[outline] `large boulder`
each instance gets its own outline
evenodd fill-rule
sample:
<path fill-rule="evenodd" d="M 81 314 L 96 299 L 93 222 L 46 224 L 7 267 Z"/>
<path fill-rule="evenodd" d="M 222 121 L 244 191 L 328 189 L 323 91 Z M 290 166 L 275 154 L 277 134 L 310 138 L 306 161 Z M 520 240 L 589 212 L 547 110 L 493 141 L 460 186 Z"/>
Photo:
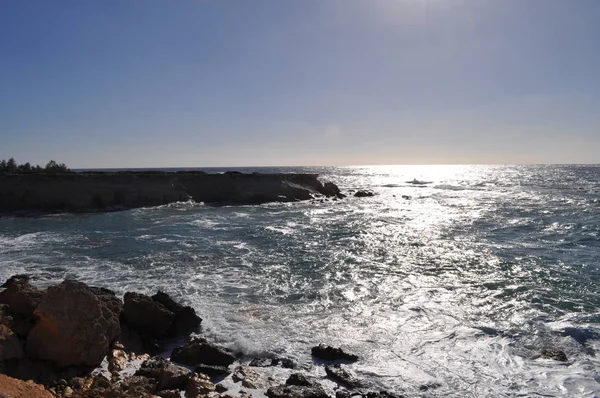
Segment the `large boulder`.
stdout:
<path fill-rule="evenodd" d="M 194 365 L 203 364 L 207 365 L 228 366 L 234 362 L 235 358 L 233 355 L 222 348 L 212 345 L 205 339 L 200 338 L 192 340 L 183 346 L 176 347 L 171 354 L 171 360 L 180 363 L 188 365 Z"/>
<path fill-rule="evenodd" d="M 141 334 L 146 334 L 155 337 L 165 337 L 171 328 L 176 315 L 167 309 L 164 305 L 148 296 L 142 294 L 129 292 L 124 295 L 124 318 L 127 324 L 133 329 L 137 331 Z"/>
<path fill-rule="evenodd" d="M 75 365 L 98 366 L 108 351 L 110 344 L 120 333 L 119 312 L 115 312 L 118 307 L 113 299 L 107 300 L 99 298 L 86 284 L 66 279 L 63 283 L 49 288 L 34 312 L 38 321 L 27 337 L 26 350 L 30 357 L 51 361 L 61 367 Z"/>
<path fill-rule="evenodd" d="M 23 348 L 21 342 L 11 329 L 4 325 L 0 324 L 0 362 L 5 360 L 14 359 L 18 359 L 23 357 Z"/>
<path fill-rule="evenodd" d="M 172 363 L 166 359 L 161 357 L 154 357 L 144 362 L 135 374 L 138 376 L 150 377 L 157 381 L 157 390 L 184 389 L 192 372 L 185 368 Z"/>
<path fill-rule="evenodd" d="M 199 330 L 202 320 L 191 306 L 184 306 L 176 302 L 167 294 L 159 290 L 152 298 L 155 301 L 161 304 L 168 310 L 175 314 L 174 320 L 168 334 L 174 336 L 186 336 Z"/>
<path fill-rule="evenodd" d="M 45 292 L 30 285 L 28 276 L 24 275 L 15 275 L 8 279 L 1 287 L 5 289 L 0 294 L 0 304 L 6 304 L 10 306 L 10 310 L 13 314 L 22 316 L 23 317 L 28 317 L 32 316 L 35 309 L 40 302 Z"/>

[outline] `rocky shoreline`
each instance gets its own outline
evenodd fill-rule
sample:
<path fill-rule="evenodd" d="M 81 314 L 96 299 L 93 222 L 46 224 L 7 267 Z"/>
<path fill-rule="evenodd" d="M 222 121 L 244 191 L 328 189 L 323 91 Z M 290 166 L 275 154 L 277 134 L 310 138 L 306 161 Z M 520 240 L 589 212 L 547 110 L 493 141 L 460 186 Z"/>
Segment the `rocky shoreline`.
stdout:
<path fill-rule="evenodd" d="M 245 397 L 294 398 L 401 397 L 387 392 L 368 391 L 368 383 L 355 377 L 344 364 L 361 360 L 357 356 L 329 346 L 317 345 L 311 351 L 316 366 L 323 366 L 326 375 L 319 379 L 300 369 L 289 358 L 277 357 L 248 359 L 208 341 L 201 333 L 201 319 L 192 308 L 181 305 L 161 291 L 151 296 L 128 291 L 122 299 L 109 289 L 88 286 L 82 282 L 67 280 L 43 290 L 32 285 L 27 276 L 15 275 L 4 283 L 0 290 L 0 398 L 54 397 L 95 398 L 157 397 L 222 398 Z M 259 371 L 268 368 L 285 369 L 286 378 L 267 377 Z M 335 387 L 326 391 L 325 384 Z"/>
<path fill-rule="evenodd" d="M 69 212 L 110 211 L 161 205 L 190 200 L 197 202 L 220 204 L 257 204 L 271 202 L 288 202 L 308 200 L 318 197 L 340 198 L 344 196 L 336 185 L 330 182 L 322 183 L 318 180 L 318 174 L 289 173 L 271 174 L 228 172 L 217 174 L 210 174 L 197 172 L 84 172 L 70 173 L 0 174 L 0 213 L 39 212 L 51 212 L 56 211 Z"/>

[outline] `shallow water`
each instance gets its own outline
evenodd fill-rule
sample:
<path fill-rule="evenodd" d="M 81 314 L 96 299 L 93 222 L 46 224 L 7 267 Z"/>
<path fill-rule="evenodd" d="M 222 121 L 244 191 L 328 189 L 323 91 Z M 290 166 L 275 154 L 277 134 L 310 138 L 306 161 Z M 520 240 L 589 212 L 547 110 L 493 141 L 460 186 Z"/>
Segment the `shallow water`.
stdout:
<path fill-rule="evenodd" d="M 292 358 L 308 371 L 322 375 L 322 369 L 311 362 L 310 347 L 321 342 L 341 346 L 362 358 L 350 368 L 376 386 L 412 396 L 449 397 L 555 396 L 594 397 L 600 393 L 600 290 L 600 166 L 379 166 L 375 167 L 289 168 L 282 171 L 319 172 L 323 181 L 335 181 L 344 192 L 370 188 L 377 196 L 336 201 L 217 207 L 186 203 L 111 213 L 0 219 L 0 280 L 16 273 L 35 274 L 34 283 L 44 286 L 69 277 L 123 292 L 130 290 L 150 292 L 162 289 L 196 308 L 204 320 L 204 332 L 214 340 L 250 355 L 274 353 Z M 570 361 L 563 363 L 538 357 L 543 348 L 563 349 Z M 421 185 L 410 184 L 414 178 L 432 183 Z M 258 169 L 265 172 L 282 169 Z"/>

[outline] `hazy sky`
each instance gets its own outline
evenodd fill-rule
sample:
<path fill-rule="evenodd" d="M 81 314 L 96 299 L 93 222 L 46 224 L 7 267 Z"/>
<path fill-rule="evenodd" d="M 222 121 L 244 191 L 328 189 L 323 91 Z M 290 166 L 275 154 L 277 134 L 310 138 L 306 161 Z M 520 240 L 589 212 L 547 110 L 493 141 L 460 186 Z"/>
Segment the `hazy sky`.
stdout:
<path fill-rule="evenodd" d="M 0 158 L 15 157 L 18 162 L 44 163 L 52 158 L 73 167 L 118 167 L 460 163 L 600 163 L 600 0 L 271 0 L 138 0 L 58 1 L 0 0 Z"/>

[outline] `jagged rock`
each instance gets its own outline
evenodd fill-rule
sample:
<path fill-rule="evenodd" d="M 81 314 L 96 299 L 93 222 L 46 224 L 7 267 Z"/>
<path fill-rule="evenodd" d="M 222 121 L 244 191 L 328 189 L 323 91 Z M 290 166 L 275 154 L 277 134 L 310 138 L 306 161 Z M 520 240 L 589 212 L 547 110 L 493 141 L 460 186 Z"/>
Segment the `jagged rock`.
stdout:
<path fill-rule="evenodd" d="M 189 378 L 185 389 L 188 398 L 196 398 L 203 397 L 207 395 L 216 390 L 215 386 L 212 382 L 208 376 L 201 374 L 195 374 L 193 377 Z"/>
<path fill-rule="evenodd" d="M 140 333 L 156 337 L 162 337 L 166 335 L 170 329 L 175 318 L 175 314 L 167 309 L 160 303 L 154 300 L 150 297 L 142 294 L 127 292 L 124 297 L 124 318 L 127 324 L 133 329 Z"/>
<path fill-rule="evenodd" d="M 21 342 L 11 329 L 4 325 L 0 325 L 0 361 L 3 361 L 11 359 L 18 359 L 23 357 L 23 347 Z"/>
<path fill-rule="evenodd" d="M 311 354 L 315 357 L 326 360 L 345 360 L 353 362 L 358 360 L 358 356 L 344 352 L 341 348 L 335 348 L 330 346 L 326 346 L 323 344 L 319 344 L 321 345 L 311 348 Z"/>
<path fill-rule="evenodd" d="M 32 381 L 27 381 L 27 382 L 13 378 L 3 374 L 0 374 L 0 397 L 13 398 L 54 398 L 54 396 L 41 385 L 37 384 Z"/>
<path fill-rule="evenodd" d="M 352 376 L 339 364 L 329 365 L 325 366 L 325 370 L 327 375 L 332 379 L 340 384 L 347 386 L 351 388 L 356 388 L 361 386 L 362 384 L 361 382 Z"/>
<path fill-rule="evenodd" d="M 302 386 L 290 385 L 282 385 L 280 386 L 272 387 L 267 390 L 267 397 L 272 398 L 330 398 L 321 386 L 306 387 Z"/>
<path fill-rule="evenodd" d="M 235 361 L 235 357 L 230 353 L 219 347 L 211 345 L 207 340 L 201 338 L 199 339 L 195 339 L 189 342 L 185 346 L 176 347 L 171 354 L 171 359 L 172 361 L 188 365 L 194 365 L 201 364 L 223 366 L 228 366 Z"/>
<path fill-rule="evenodd" d="M 191 372 L 187 369 L 172 363 L 166 359 L 161 357 L 154 357 L 142 363 L 141 367 L 136 371 L 135 376 L 141 376 L 150 377 L 158 381 L 157 390 L 181 389 L 185 388 L 187 382 Z"/>
<path fill-rule="evenodd" d="M 235 382 L 242 382 L 242 386 L 246 388 L 255 389 L 267 387 L 261 379 L 260 375 L 248 367 L 242 366 L 238 366 L 234 371 L 231 379 Z"/>
<path fill-rule="evenodd" d="M 204 374 L 210 377 L 214 377 L 225 376 L 229 375 L 231 372 L 227 369 L 229 368 L 225 366 L 209 365 L 201 364 L 195 367 L 195 372 L 199 374 Z"/>
<path fill-rule="evenodd" d="M 102 375 L 95 376 L 89 388 L 74 391 L 72 398 L 150 398 L 154 396 L 155 389 L 155 380 L 140 376 L 132 376 L 125 378 L 121 383 L 113 384 Z"/>
<path fill-rule="evenodd" d="M 304 375 L 299 373 L 295 373 L 295 374 L 290 375 L 285 384 L 288 385 L 293 385 L 300 386 L 309 387 L 313 386 L 313 382 L 312 382 L 308 379 Z"/>
<path fill-rule="evenodd" d="M 543 349 L 541 352 L 541 356 L 545 358 L 553 359 L 557 361 L 565 362 L 569 360 L 564 352 L 564 351 L 556 349 Z"/>
<path fill-rule="evenodd" d="M 75 365 L 98 366 L 106 354 L 111 342 L 120 334 L 119 313 L 114 312 L 83 283 L 65 279 L 63 283 L 49 288 L 36 309 L 34 314 L 39 320 L 27 337 L 26 350 L 30 357 L 49 360 L 61 367 Z"/>
<path fill-rule="evenodd" d="M 24 275 L 16 275 L 9 278 L 1 287 L 6 289 L 0 293 L 0 304 L 6 304 L 10 306 L 10 311 L 15 314 L 25 317 L 29 317 L 33 315 L 35 309 L 40 302 L 44 294 L 44 292 L 30 285 L 28 276 Z"/>
<path fill-rule="evenodd" d="M 359 190 L 353 195 L 356 197 L 370 197 L 374 196 L 374 193 L 370 191 L 363 190 Z"/>
<path fill-rule="evenodd" d="M 161 291 L 159 291 L 151 298 L 155 301 L 159 302 L 168 310 L 175 314 L 174 320 L 170 330 L 169 330 L 168 334 L 174 336 L 186 336 L 199 330 L 202 320 L 196 313 L 192 307 L 182 305 L 176 302 L 168 295 Z"/>

